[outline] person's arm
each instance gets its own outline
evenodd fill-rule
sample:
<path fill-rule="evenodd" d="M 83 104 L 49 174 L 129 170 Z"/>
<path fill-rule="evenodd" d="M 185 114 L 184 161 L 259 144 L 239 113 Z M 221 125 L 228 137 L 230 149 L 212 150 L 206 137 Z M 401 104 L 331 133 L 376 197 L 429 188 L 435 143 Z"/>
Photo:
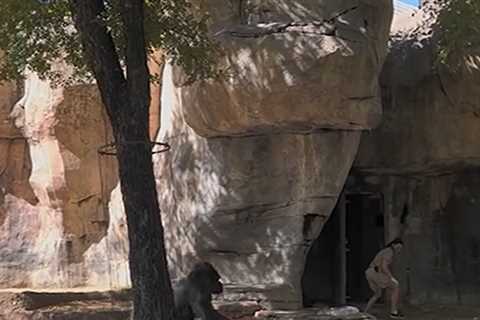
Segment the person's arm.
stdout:
<path fill-rule="evenodd" d="M 390 270 L 390 264 L 392 263 L 393 257 L 393 249 L 387 252 L 383 258 L 380 267 L 381 271 L 389 277 L 389 278 L 394 279 L 394 278 Z"/>

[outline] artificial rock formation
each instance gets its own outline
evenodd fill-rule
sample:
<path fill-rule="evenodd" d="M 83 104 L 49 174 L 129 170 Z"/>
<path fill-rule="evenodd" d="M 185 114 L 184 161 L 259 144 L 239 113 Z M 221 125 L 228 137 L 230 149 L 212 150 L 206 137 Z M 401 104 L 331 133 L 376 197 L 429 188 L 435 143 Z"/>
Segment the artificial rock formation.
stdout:
<path fill-rule="evenodd" d="M 379 98 L 378 73 L 383 63 L 392 13 L 392 2 L 387 0 L 373 1 L 366 0 L 318 1 L 250 1 L 238 0 L 226 1 L 211 0 L 202 2 L 202 7 L 212 15 L 211 31 L 221 46 L 223 56 L 218 63 L 228 72 L 225 81 L 199 82 L 182 91 L 182 104 L 185 120 L 199 134 L 206 137 L 223 136 L 235 136 L 286 131 L 308 133 L 320 128 L 355 130 L 376 127 L 381 117 L 381 107 Z M 178 72 L 175 83 L 181 86 L 184 80 Z"/>
<path fill-rule="evenodd" d="M 434 68 L 433 63 L 432 45 L 427 42 L 420 47 L 402 48 L 393 48 L 392 53 L 387 62 L 382 81 L 385 85 L 384 92 L 385 119 L 379 129 L 372 134 L 365 134 L 362 141 L 363 145 L 358 160 L 358 166 L 365 170 L 372 168 L 392 173 L 405 172 L 438 172 L 452 170 L 468 165 L 478 166 L 480 157 L 480 147 L 477 142 L 477 138 L 480 133 L 479 111 L 480 73 L 478 69 L 479 60 L 473 62 L 471 66 L 454 74 L 444 67 Z M 391 144 L 392 139 L 398 144 Z"/>
<path fill-rule="evenodd" d="M 363 134 L 349 191 L 383 195 L 386 227 L 389 238 L 402 235 L 406 241 L 405 251 L 397 270 L 405 287 L 406 298 L 415 303 L 431 303 L 478 304 L 480 295 L 478 275 L 480 249 L 480 238 L 478 234 L 480 199 L 477 191 L 480 187 L 480 148 L 478 142 L 480 131 L 479 113 L 480 109 L 480 55 L 473 55 L 460 61 L 460 67 L 454 68 L 437 63 L 435 35 L 431 27 L 431 16 L 420 10 L 408 19 L 397 19 L 405 24 L 394 26 L 396 33 L 392 35 L 392 46 L 381 77 L 384 112 L 384 119 L 377 129 Z"/>
<path fill-rule="evenodd" d="M 302 306 L 301 280 L 306 253 L 332 211 L 357 151 L 361 130 L 376 127 L 381 116 L 377 78 L 384 60 L 392 7 L 390 0 L 256 1 L 202 1 L 202 8 L 211 12 L 211 30 L 223 49 L 220 65 L 226 68 L 229 76 L 218 81 L 205 81 L 184 87 L 182 72 L 169 67 L 164 72 L 160 139 L 173 145 L 170 154 L 154 156 L 172 275 L 182 275 L 198 258 L 211 260 L 228 282 L 256 287 L 257 293 L 273 305 L 291 308 Z M 23 162 L 13 161 L 9 152 L 5 172 L 21 172 L 1 176 L 6 182 L 1 194 L 2 222 L 0 253 L 5 259 L 0 264 L 5 286 L 42 288 L 84 286 L 115 287 L 128 285 L 126 232 L 114 161 L 97 156 L 97 148 L 110 140 L 110 130 L 95 90 L 90 86 L 76 86 L 69 88 L 53 88 L 32 73 L 28 78 L 25 96 L 13 111 L 5 103 L 5 113 L 11 113 L 8 128 L 20 136 L 24 147 Z M 14 186 L 22 185 L 25 190 L 20 192 Z"/>
<path fill-rule="evenodd" d="M 363 171 L 368 171 L 371 167 L 375 172 L 404 173 L 439 173 L 469 166 L 479 166 L 480 147 L 476 141 L 480 131 L 479 117 L 480 113 L 480 55 L 473 55 L 462 59 L 459 67 L 454 68 L 438 63 L 435 35 L 432 29 L 432 17 L 421 10 L 408 19 L 398 20 L 401 25 L 394 25 L 393 29 L 399 31 L 392 35 L 392 44 L 380 79 L 382 87 L 383 103 L 385 115 L 381 124 L 374 132 L 363 134 L 362 145 L 355 165 Z"/>
<path fill-rule="evenodd" d="M 159 179 L 159 192 L 171 267 L 185 273 L 197 259 L 205 259 L 212 262 L 227 282 L 258 286 L 265 290 L 265 296 L 268 302 L 286 307 L 295 307 L 301 303 L 300 279 L 303 271 L 304 256 L 312 240 L 315 239 L 334 206 L 357 150 L 360 132 L 334 131 L 307 135 L 293 134 L 262 135 L 253 137 L 208 139 L 197 135 L 184 121 L 175 99 L 163 99 L 161 138 L 171 144 L 172 150 L 167 154 L 156 159 Z M 169 85 L 169 68 L 167 68 L 163 84 L 165 90 L 174 90 Z"/>
<path fill-rule="evenodd" d="M 106 259 L 105 252 L 114 251 L 100 241 L 114 231 L 108 230 L 110 217 L 102 201 L 102 193 L 108 198 L 116 183 L 115 164 L 111 159 L 100 159 L 96 150 L 110 139 L 110 130 L 95 88 L 88 85 L 80 85 L 69 88 L 54 87 L 47 81 L 41 80 L 35 73 L 28 73 L 23 96 L 15 105 L 18 95 L 12 86 L 3 87 L 1 108 L 3 124 L 0 131 L 3 160 L 0 178 L 2 182 L 1 207 L 0 270 L 2 287 L 27 287 L 32 288 L 90 286 L 105 286 L 109 283 L 107 277 L 99 271 L 103 265 L 110 264 Z M 101 181 L 99 161 L 103 161 L 103 176 Z M 121 259 L 125 263 L 125 251 Z M 97 258 L 101 251 L 102 259 Z M 97 250 L 97 254 L 88 253 Z"/>
<path fill-rule="evenodd" d="M 113 141 L 110 125 L 95 84 L 77 84 L 66 87 L 62 84 L 54 85 L 49 81 L 40 79 L 36 73 L 26 73 L 23 93 L 12 84 L 6 84 L 0 87 L 0 210 L 0 288 L 31 288 L 35 289 L 85 287 L 98 289 L 130 287 L 127 230 L 117 171 L 117 164 L 114 156 L 99 153 L 99 149 L 111 152 L 111 148 L 102 148 Z M 159 123 L 160 83 L 152 83 L 151 89 L 150 126 L 152 138 L 157 134 Z M 159 74 L 163 65 L 161 52 L 157 52 L 151 56 L 149 67 L 152 74 Z M 63 63 L 57 63 L 53 66 L 67 76 L 72 70 Z"/>
<path fill-rule="evenodd" d="M 391 1 L 270 1 L 266 2 L 242 1 L 219 2 L 207 1 L 202 4 L 212 13 L 211 29 L 219 41 L 224 53 L 221 63 L 231 72 L 229 77 L 216 81 L 204 81 L 185 87 L 182 75 L 176 68 L 167 67 L 164 73 L 160 140 L 171 144 L 172 149 L 167 155 L 156 158 L 160 200 L 171 266 L 178 275 L 187 271 L 196 259 L 209 259 L 228 282 L 256 287 L 250 289 L 275 307 L 296 308 L 302 305 L 301 279 L 308 249 L 332 211 L 356 153 L 361 130 L 375 127 L 381 115 L 377 79 L 386 51 L 386 43 L 392 12 Z"/>

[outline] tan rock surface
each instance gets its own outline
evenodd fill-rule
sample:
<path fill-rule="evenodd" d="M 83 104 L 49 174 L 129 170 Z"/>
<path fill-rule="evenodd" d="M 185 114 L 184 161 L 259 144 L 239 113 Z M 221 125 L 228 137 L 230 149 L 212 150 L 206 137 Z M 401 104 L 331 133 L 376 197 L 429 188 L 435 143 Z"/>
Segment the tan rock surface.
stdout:
<path fill-rule="evenodd" d="M 0 288 L 16 287 L 37 289 L 82 287 L 111 288 L 126 287 L 130 285 L 128 262 L 128 241 L 122 199 L 118 182 L 115 156 L 98 154 L 98 149 L 113 140 L 109 123 L 95 85 L 51 86 L 50 82 L 42 80 L 34 73 L 27 73 L 23 97 L 13 84 L 0 85 L 0 257 Z M 160 84 L 155 82 L 152 86 L 152 101 L 150 113 L 152 136 L 158 131 L 160 106 Z M 161 72 L 162 56 L 160 52 L 152 58 L 151 73 Z M 69 74 L 70 68 L 59 62 L 55 67 L 61 70 L 63 74 Z"/>
<path fill-rule="evenodd" d="M 212 32 L 216 34 L 225 54 L 221 63 L 230 70 L 232 76 L 219 82 L 209 81 L 183 87 L 184 78 L 178 70 L 168 67 L 164 73 L 160 140 L 172 144 L 172 151 L 155 158 L 161 207 L 172 275 L 177 276 L 186 273 L 196 259 L 206 259 L 212 262 L 227 282 L 254 286 L 261 300 L 273 307 L 298 308 L 302 302 L 301 278 L 308 249 L 332 211 L 356 153 L 361 129 L 375 127 L 381 115 L 377 79 L 386 51 L 386 43 L 392 15 L 392 2 L 386 1 L 343 1 L 251 1 L 248 8 L 238 7 L 246 2 L 234 1 L 227 5 L 213 0 L 203 2 L 204 8 L 212 14 Z"/>
<path fill-rule="evenodd" d="M 2 258 L 0 265 L 0 276 L 2 287 L 66 287 L 86 285 L 89 277 L 83 253 L 100 241 L 107 233 L 109 214 L 102 207 L 102 193 L 108 197 L 116 184 L 115 165 L 111 159 L 100 159 L 104 162 L 103 191 L 100 176 L 97 149 L 109 140 L 110 130 L 95 88 L 91 86 L 77 86 L 66 89 L 62 87 L 51 88 L 49 81 L 42 81 L 33 73 L 27 75 L 24 97 L 12 108 L 17 97 L 17 93 L 2 104 L 3 125 L 0 131 L 1 137 L 15 137 L 14 140 L 1 139 L 4 171 L 1 177 L 2 181 L 1 207 L 3 213 L 0 228 L 0 254 Z M 2 91 L 2 100 L 9 96 Z M 103 264 L 107 263 L 104 255 Z"/>
<path fill-rule="evenodd" d="M 224 54 L 220 62 L 221 66 L 227 69 L 230 76 L 220 82 L 208 81 L 197 83 L 182 90 L 182 104 L 186 121 L 197 133 L 205 137 L 226 136 L 242 136 L 264 132 L 289 132 L 306 133 L 322 128 L 333 129 L 360 129 L 376 127 L 381 117 L 381 109 L 377 79 L 386 53 L 385 46 L 392 16 L 392 2 L 388 0 L 336 1 L 327 0 L 317 1 L 232 1 L 230 6 L 219 0 L 204 1 L 204 8 L 212 14 L 212 30 L 220 44 Z M 179 77 L 175 83 L 182 84 L 184 79 Z"/>
<path fill-rule="evenodd" d="M 301 305 L 301 290 L 300 285 L 306 252 L 311 242 L 319 233 L 334 206 L 356 152 L 360 135 L 360 131 L 329 131 L 309 135 L 283 134 L 233 138 L 206 139 L 196 134 L 184 121 L 177 102 L 178 91 L 173 88 L 171 77 L 171 68 L 167 67 L 163 82 L 161 140 L 168 141 L 172 147 L 171 152 L 155 157 L 160 200 L 171 267 L 177 272 L 177 276 L 188 271 L 197 258 L 206 259 L 212 262 L 227 282 L 257 285 L 264 288 L 264 294 L 270 304 L 287 308 L 295 308 Z"/>
<path fill-rule="evenodd" d="M 435 41 L 428 25 L 422 19 L 427 19 L 428 15 L 419 10 L 407 23 L 412 29 L 401 31 L 395 38 L 381 77 L 381 83 L 383 90 L 384 119 L 379 127 L 373 131 L 364 133 L 358 158 L 355 164 L 357 168 L 366 171 L 386 173 L 440 173 L 480 165 L 480 146 L 477 139 L 480 134 L 480 54 L 464 60 L 461 67 L 456 70 L 436 64 Z"/>
<path fill-rule="evenodd" d="M 197 257 L 212 261 L 227 281 L 261 286 L 261 294 L 270 304 L 287 308 L 300 307 L 302 298 L 300 285 L 306 252 L 331 212 L 357 151 L 361 129 L 375 127 L 381 115 L 377 79 L 386 52 L 385 47 L 392 12 L 391 1 L 385 0 L 337 1 L 268 1 L 248 9 L 232 9 L 223 1 L 212 0 L 203 2 L 213 15 L 212 32 L 217 33 L 225 53 L 223 64 L 229 66 L 233 76 L 222 82 L 205 82 L 181 88 L 182 74 L 167 69 L 163 86 L 161 139 L 172 144 L 172 152 L 155 157 L 160 200 L 173 276 L 180 275 L 189 269 Z M 54 88 L 34 75 L 29 75 L 24 98 L 10 114 L 26 140 L 24 160 L 30 153 L 30 167 L 22 171 L 33 196 L 29 198 L 8 191 L 1 198 L 5 218 L 0 230 L 0 255 L 6 258 L 0 262 L 0 279 L 6 287 L 73 287 L 77 286 L 116 287 L 128 285 L 126 228 L 115 171 L 115 163 L 109 158 L 97 158 L 97 148 L 110 140 L 110 131 L 95 89 L 90 86 L 75 86 L 71 88 Z"/>

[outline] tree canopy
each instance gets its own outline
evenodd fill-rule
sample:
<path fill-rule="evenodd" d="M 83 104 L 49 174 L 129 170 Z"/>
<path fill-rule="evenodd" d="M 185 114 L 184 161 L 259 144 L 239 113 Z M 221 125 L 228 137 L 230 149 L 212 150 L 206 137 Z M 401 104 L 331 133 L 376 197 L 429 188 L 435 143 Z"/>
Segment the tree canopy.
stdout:
<path fill-rule="evenodd" d="M 436 0 L 438 18 L 435 26 L 438 32 L 439 37 L 438 56 L 441 63 L 451 64 L 456 57 L 468 57 L 472 55 L 478 54 L 480 47 L 480 1 L 476 0 Z"/>
<path fill-rule="evenodd" d="M 74 79 L 81 79 L 91 75 L 84 59 L 79 35 L 73 25 L 72 10 L 68 0 L 58 0 L 45 4 L 35 0 L 1 0 L 0 5 L 0 50 L 4 55 L 0 61 L 0 80 L 17 78 L 27 68 L 38 73 L 42 77 L 57 78 L 58 74 L 51 67 L 55 61 L 63 60 L 74 67 Z M 198 11 L 186 0 L 145 0 L 145 37 L 147 50 L 150 51 L 161 48 L 175 64 L 181 66 L 191 81 L 210 77 L 215 74 L 215 63 L 216 47 L 207 34 L 207 15 L 198 15 Z M 120 0 L 103 0 L 104 10 L 101 18 L 107 27 L 114 41 L 118 55 L 123 62 L 125 58 L 126 40 L 122 24 Z"/>
<path fill-rule="evenodd" d="M 150 80 L 147 59 L 148 54 L 160 48 L 173 63 L 183 68 L 187 82 L 218 75 L 215 64 L 216 47 L 207 34 L 207 17 L 185 0 L 0 0 L 0 80 L 21 77 L 25 70 L 36 72 L 40 77 L 64 81 L 94 78 L 112 127 L 123 201 L 128 228 L 130 274 L 134 291 L 133 304 L 133 319 L 138 320 L 170 319 L 174 316 L 172 288 L 168 271 L 165 245 L 152 159 L 152 144 L 149 131 Z M 58 62 L 73 65 L 73 74 L 66 79 L 62 69 L 56 68 Z"/>

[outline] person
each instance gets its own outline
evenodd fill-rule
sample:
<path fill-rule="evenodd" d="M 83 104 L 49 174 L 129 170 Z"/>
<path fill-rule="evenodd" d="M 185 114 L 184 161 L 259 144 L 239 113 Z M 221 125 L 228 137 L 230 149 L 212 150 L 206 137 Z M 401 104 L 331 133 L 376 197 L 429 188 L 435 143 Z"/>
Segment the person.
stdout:
<path fill-rule="evenodd" d="M 367 312 L 381 296 L 383 289 L 391 289 L 391 310 L 390 317 L 396 319 L 401 319 L 405 317 L 398 309 L 399 296 L 400 294 L 399 282 L 395 279 L 390 270 L 390 266 L 395 255 L 398 255 L 402 248 L 404 243 L 400 238 L 396 238 L 388 244 L 380 251 L 376 255 L 365 272 L 366 278 L 370 287 L 374 293 L 368 302 L 364 312 Z"/>

